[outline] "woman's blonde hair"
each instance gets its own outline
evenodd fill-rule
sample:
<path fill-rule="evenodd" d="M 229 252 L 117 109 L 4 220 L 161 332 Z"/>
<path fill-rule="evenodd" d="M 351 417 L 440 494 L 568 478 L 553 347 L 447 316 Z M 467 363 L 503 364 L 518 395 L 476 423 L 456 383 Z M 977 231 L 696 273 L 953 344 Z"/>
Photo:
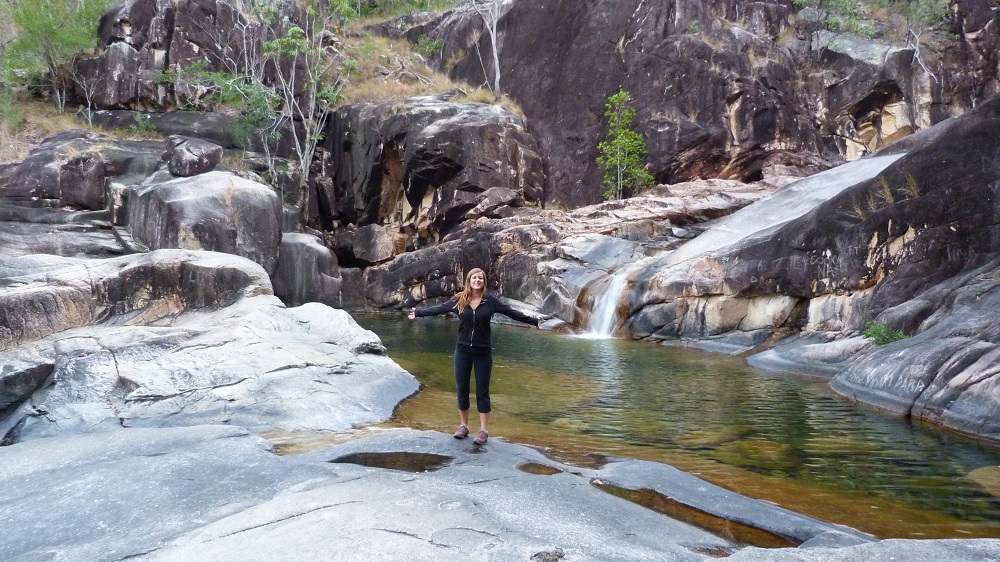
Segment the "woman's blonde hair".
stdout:
<path fill-rule="evenodd" d="M 466 274 L 464 289 L 457 295 L 458 298 L 456 306 L 460 314 L 474 297 L 470 282 L 473 275 L 477 273 L 482 274 L 484 279 L 483 292 L 485 295 L 486 285 L 486 275 L 483 269 L 478 268 L 474 268 Z"/>

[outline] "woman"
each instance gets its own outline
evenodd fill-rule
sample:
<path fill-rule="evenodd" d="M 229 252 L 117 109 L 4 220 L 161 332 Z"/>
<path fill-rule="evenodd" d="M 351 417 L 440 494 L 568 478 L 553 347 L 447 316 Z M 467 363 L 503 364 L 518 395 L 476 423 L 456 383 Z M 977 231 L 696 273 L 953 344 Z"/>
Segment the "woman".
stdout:
<path fill-rule="evenodd" d="M 523 323 L 538 326 L 539 320 L 518 311 L 501 301 L 494 295 L 486 292 L 486 275 L 482 269 L 474 268 L 467 274 L 463 291 L 447 302 L 440 305 L 411 310 L 408 317 L 413 318 L 456 312 L 459 318 L 459 331 L 454 358 L 454 364 L 460 419 L 460 425 L 454 435 L 455 439 L 464 439 L 469 433 L 468 425 L 470 402 L 469 397 L 471 372 L 474 366 L 477 404 L 480 420 L 480 429 L 472 442 L 477 445 L 483 445 L 488 439 L 488 421 L 491 408 L 489 385 L 492 363 L 491 336 L 491 318 L 493 314 L 500 313 Z"/>

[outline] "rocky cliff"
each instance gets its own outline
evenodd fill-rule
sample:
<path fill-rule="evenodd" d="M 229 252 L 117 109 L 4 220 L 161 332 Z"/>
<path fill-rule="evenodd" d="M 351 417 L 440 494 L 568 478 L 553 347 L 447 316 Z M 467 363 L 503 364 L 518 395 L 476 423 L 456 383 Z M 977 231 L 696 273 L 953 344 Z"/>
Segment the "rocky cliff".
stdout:
<path fill-rule="evenodd" d="M 918 130 L 965 111 L 998 92 L 997 73 L 1000 42 L 1000 16 L 989 0 L 953 1 L 951 21 L 913 38 L 861 40 L 817 30 L 815 16 L 797 10 L 790 1 L 758 2 L 672 0 L 668 2 L 602 1 L 586 4 L 563 0 L 518 0 L 500 21 L 498 46 L 503 90 L 522 104 L 532 133 L 537 137 L 549 171 L 545 202 L 570 207 L 598 202 L 601 192 L 595 146 L 607 129 L 603 117 L 605 100 L 620 87 L 632 93 L 638 113 L 637 121 L 650 149 L 649 168 L 662 184 L 711 177 L 751 180 L 789 173 L 806 175 L 873 151 Z M 487 38 L 469 32 L 473 22 L 455 12 L 434 20 L 386 27 L 415 40 L 420 34 L 445 40 L 438 63 L 453 75 L 474 84 L 484 84 L 491 46 Z"/>

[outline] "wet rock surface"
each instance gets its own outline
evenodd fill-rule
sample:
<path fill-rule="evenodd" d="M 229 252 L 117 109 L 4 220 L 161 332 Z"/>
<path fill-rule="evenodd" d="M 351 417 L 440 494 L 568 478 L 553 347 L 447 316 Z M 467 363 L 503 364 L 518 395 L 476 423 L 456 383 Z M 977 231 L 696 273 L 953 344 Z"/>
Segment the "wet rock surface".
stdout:
<path fill-rule="evenodd" d="M 584 295 L 586 289 L 609 279 L 611 273 L 622 266 L 676 247 L 695 235 L 701 222 L 729 214 L 771 193 L 775 188 L 768 184 L 746 184 L 734 181 L 709 180 L 658 188 L 645 196 L 566 211 L 541 211 L 526 209 L 507 219 L 467 221 L 447 235 L 440 244 L 398 255 L 392 261 L 365 269 L 366 299 L 370 305 L 381 308 L 407 306 L 429 299 L 448 297 L 456 292 L 464 271 L 490 263 L 490 285 L 497 288 L 503 295 L 567 322 L 582 323 L 581 300 L 595 297 Z"/>
<path fill-rule="evenodd" d="M 458 557 L 500 560 L 633 560 L 708 561 L 723 553 L 740 560 L 869 560 L 891 555 L 907 559 L 986 560 L 999 556 L 1000 540 L 875 541 L 862 533 L 787 512 L 770 504 L 745 498 L 663 465 L 617 459 L 596 470 L 561 464 L 534 450 L 493 438 L 481 449 L 442 433 L 396 430 L 367 432 L 339 446 L 294 456 L 276 456 L 268 443 L 240 428 L 217 426 L 125 430 L 32 440 L 7 447 L 0 473 L 0 511 L 32 526 L 34 533 L 6 533 L 0 536 L 0 554 L 4 559 L 63 558 L 95 560 L 273 560 L 292 550 L 301 556 L 346 560 L 426 560 Z M 745 547 L 601 490 L 609 482 L 630 489 L 652 489 L 695 508 L 806 540 L 800 548 L 766 549 Z M 524 471 L 526 464 L 548 467 L 547 471 Z M 414 463 L 384 463 L 390 458 Z"/>

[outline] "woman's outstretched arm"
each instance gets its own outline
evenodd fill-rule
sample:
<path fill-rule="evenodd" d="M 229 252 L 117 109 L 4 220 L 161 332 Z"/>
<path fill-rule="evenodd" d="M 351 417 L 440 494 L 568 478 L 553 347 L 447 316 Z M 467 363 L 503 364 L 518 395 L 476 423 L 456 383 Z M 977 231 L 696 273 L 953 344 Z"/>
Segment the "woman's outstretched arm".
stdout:
<path fill-rule="evenodd" d="M 455 307 L 457 303 L 457 299 L 453 299 L 441 304 L 419 309 L 415 308 L 411 310 L 408 316 L 412 319 L 419 317 L 431 316 L 443 314 L 454 311 Z"/>
<path fill-rule="evenodd" d="M 541 319 L 528 315 L 517 310 L 505 303 L 495 296 L 491 296 L 494 302 L 494 310 L 514 320 L 533 326 L 539 326 L 541 322 Z"/>

